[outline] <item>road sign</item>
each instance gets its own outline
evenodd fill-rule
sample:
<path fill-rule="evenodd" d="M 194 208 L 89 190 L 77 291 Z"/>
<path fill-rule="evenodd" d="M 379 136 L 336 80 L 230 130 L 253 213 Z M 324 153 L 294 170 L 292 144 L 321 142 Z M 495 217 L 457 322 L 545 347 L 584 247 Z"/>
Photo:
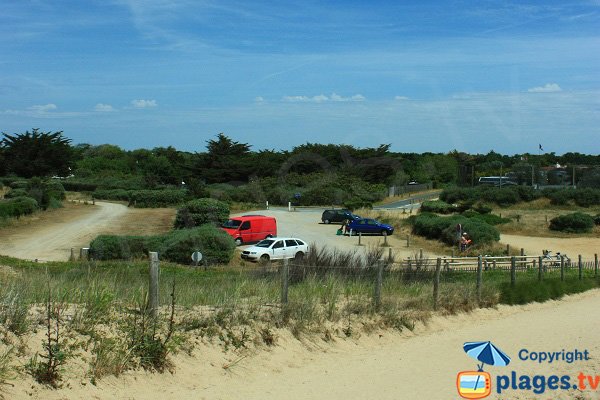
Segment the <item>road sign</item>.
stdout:
<path fill-rule="evenodd" d="M 191 255 L 192 262 L 193 260 L 196 264 L 199 263 L 202 259 L 202 253 L 201 253 L 197 251 Z"/>

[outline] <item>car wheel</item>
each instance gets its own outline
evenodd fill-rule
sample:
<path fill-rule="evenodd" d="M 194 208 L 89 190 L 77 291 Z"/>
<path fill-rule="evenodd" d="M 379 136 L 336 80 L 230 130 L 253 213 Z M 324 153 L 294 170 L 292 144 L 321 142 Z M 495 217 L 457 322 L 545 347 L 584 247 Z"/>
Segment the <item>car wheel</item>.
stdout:
<path fill-rule="evenodd" d="M 235 241 L 236 246 L 239 246 L 243 244 L 243 242 L 241 238 L 236 238 Z"/>
<path fill-rule="evenodd" d="M 330 224 L 330 220 L 326 219 L 323 221 L 325 224 Z"/>
<path fill-rule="evenodd" d="M 304 259 L 304 253 L 301 251 L 300 251 L 295 254 L 294 260 L 299 261 Z"/>
<path fill-rule="evenodd" d="M 265 254 L 264 254 L 260 257 L 259 261 L 262 265 L 269 263 L 270 259 L 269 255 Z"/>
<path fill-rule="evenodd" d="M 389 233 L 385 230 L 382 230 L 381 233 L 382 236 L 387 236 L 388 234 Z"/>
<path fill-rule="evenodd" d="M 265 239 L 269 239 L 273 237 L 273 236 L 269 234 L 269 235 L 266 236 Z"/>

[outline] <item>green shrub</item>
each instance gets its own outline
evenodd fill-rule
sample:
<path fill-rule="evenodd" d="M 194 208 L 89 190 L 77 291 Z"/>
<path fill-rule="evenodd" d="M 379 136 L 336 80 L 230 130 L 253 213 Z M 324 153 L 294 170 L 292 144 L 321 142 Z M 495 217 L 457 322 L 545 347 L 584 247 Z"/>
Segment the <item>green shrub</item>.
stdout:
<path fill-rule="evenodd" d="M 588 188 L 578 189 L 574 191 L 573 196 L 575 203 L 579 206 L 584 207 L 588 207 L 598 205 L 600 205 L 600 190 L 596 189 Z"/>
<path fill-rule="evenodd" d="M 590 215 L 579 212 L 563 215 L 553 218 L 550 222 L 549 228 L 552 230 L 573 233 L 584 233 L 589 232 L 593 229 L 594 225 L 594 219 Z"/>
<path fill-rule="evenodd" d="M 231 237 L 222 230 L 211 225 L 204 225 L 198 228 L 177 230 L 165 235 L 147 236 L 130 236 L 100 235 L 90 243 L 90 256 L 98 260 L 110 260 L 114 259 L 127 260 L 146 257 L 149 251 L 157 251 L 161 259 L 184 264 L 191 264 L 191 254 L 196 251 L 200 251 L 203 255 L 202 262 L 206 264 L 227 263 L 232 259 L 236 245 Z"/>
<path fill-rule="evenodd" d="M 9 199 L 19 197 L 28 197 L 28 191 L 24 189 L 11 189 L 9 192 L 4 195 L 5 200 L 6 199 Z"/>
<path fill-rule="evenodd" d="M 468 233 L 474 244 L 479 245 L 487 244 L 499 241 L 500 235 L 498 230 L 494 227 L 481 220 L 471 218 L 467 218 L 461 215 L 457 215 L 449 217 L 442 217 L 429 213 L 423 213 L 409 220 L 413 227 L 413 233 L 432 239 L 436 239 L 441 240 L 448 244 L 453 245 L 458 241 L 456 227 L 460 222 L 464 231 Z"/>
<path fill-rule="evenodd" d="M 563 189 L 555 191 L 549 191 L 544 194 L 550 201 L 552 205 L 567 205 L 570 200 L 573 199 L 574 191 L 571 189 Z"/>
<path fill-rule="evenodd" d="M 129 260 L 134 256 L 131 249 L 130 242 L 131 236 L 100 235 L 93 240 L 90 244 L 90 257 L 97 260 L 105 260 L 118 259 Z M 139 254 L 140 257 L 144 255 L 143 251 L 142 254 Z"/>
<path fill-rule="evenodd" d="M 206 224 L 211 224 L 220 225 L 227 221 L 229 217 L 229 208 L 228 204 L 218 200 L 212 199 L 196 199 L 186 203 L 180 208 L 177 211 L 175 222 L 175 228 L 180 229 L 185 228 L 189 228 Z"/>
<path fill-rule="evenodd" d="M 478 203 L 473 206 L 472 205 L 472 210 L 473 210 L 480 214 L 490 214 L 492 211 L 492 207 L 487 204 L 483 203 Z"/>
<path fill-rule="evenodd" d="M 129 199 L 130 203 L 139 208 L 152 208 L 165 207 L 182 204 L 185 200 L 187 191 L 178 189 L 165 189 L 163 190 L 136 190 L 130 191 L 130 197 Z"/>
<path fill-rule="evenodd" d="M 600 214 L 597 214 L 597 215 L 593 217 L 595 225 L 600 225 Z"/>
<path fill-rule="evenodd" d="M 493 214 L 481 214 L 473 210 L 468 210 L 464 212 L 463 211 L 462 215 L 468 218 L 473 219 L 477 219 L 486 223 L 490 225 L 497 225 L 505 223 L 510 222 L 510 219 L 501 217 Z"/>
<path fill-rule="evenodd" d="M 516 189 L 509 187 L 495 188 L 497 187 L 480 187 L 482 191 L 482 199 L 488 202 L 492 202 L 500 206 L 504 207 L 512 205 L 518 203 L 521 199 Z M 483 188 L 488 189 L 483 191 Z"/>
<path fill-rule="evenodd" d="M 208 224 L 192 229 L 183 229 L 174 231 L 165 237 L 161 250 L 161 256 L 170 261 L 185 264 L 190 264 L 192 252 L 199 251 L 203 254 L 203 264 L 225 264 L 229 262 L 233 256 L 236 245 L 230 235 L 220 229 Z"/>
<path fill-rule="evenodd" d="M 441 214 L 448 214 L 453 213 L 456 209 L 456 207 L 441 200 L 435 200 L 433 201 L 424 201 L 420 207 L 421 212 L 429 212 Z"/>
<path fill-rule="evenodd" d="M 16 180 L 12 182 L 8 185 L 13 189 L 27 189 L 29 186 L 29 182 L 26 180 Z"/>
<path fill-rule="evenodd" d="M 16 198 L 0 201 L 0 217 L 5 218 L 10 218 L 14 217 L 18 218 L 21 216 L 31 214 L 38 209 L 38 204 L 36 200 L 32 198 L 28 197 L 18 197 Z"/>

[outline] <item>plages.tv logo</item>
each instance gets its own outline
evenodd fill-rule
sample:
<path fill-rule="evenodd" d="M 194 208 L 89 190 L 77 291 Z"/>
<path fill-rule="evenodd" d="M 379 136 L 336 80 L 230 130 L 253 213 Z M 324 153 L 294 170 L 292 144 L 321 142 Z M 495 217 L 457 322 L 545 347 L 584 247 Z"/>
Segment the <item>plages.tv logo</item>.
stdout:
<path fill-rule="evenodd" d="M 466 342 L 463 346 L 464 351 L 471 357 L 482 364 L 477 363 L 478 371 L 463 371 L 458 373 L 456 383 L 457 389 L 460 396 L 467 399 L 481 399 L 490 395 L 492 390 L 492 382 L 490 374 L 482 369 L 485 364 L 496 366 L 505 366 L 509 364 L 511 360 L 507 355 L 489 341 L 482 341 L 478 342 Z"/>

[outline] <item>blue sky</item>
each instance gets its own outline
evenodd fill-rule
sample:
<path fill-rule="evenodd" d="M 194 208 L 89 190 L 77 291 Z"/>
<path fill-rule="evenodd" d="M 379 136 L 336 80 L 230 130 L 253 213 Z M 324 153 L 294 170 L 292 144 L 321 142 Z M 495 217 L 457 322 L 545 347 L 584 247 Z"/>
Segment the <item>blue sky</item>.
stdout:
<path fill-rule="evenodd" d="M 446 152 L 455 149 L 469 152 L 536 153 L 540 142 L 546 151 L 597 153 L 600 127 L 600 0 L 527 2 L 487 1 L 310 1 L 146 0 L 82 1 L 4 0 L 0 17 L 0 132 L 17 133 L 36 128 L 46 131 L 62 130 L 75 143 L 113 143 L 127 149 L 173 146 L 181 150 L 204 151 L 206 142 L 222 132 L 236 140 L 252 144 L 254 149 L 288 149 L 305 142 L 344 143 L 365 148 L 391 142 L 393 151 Z"/>

